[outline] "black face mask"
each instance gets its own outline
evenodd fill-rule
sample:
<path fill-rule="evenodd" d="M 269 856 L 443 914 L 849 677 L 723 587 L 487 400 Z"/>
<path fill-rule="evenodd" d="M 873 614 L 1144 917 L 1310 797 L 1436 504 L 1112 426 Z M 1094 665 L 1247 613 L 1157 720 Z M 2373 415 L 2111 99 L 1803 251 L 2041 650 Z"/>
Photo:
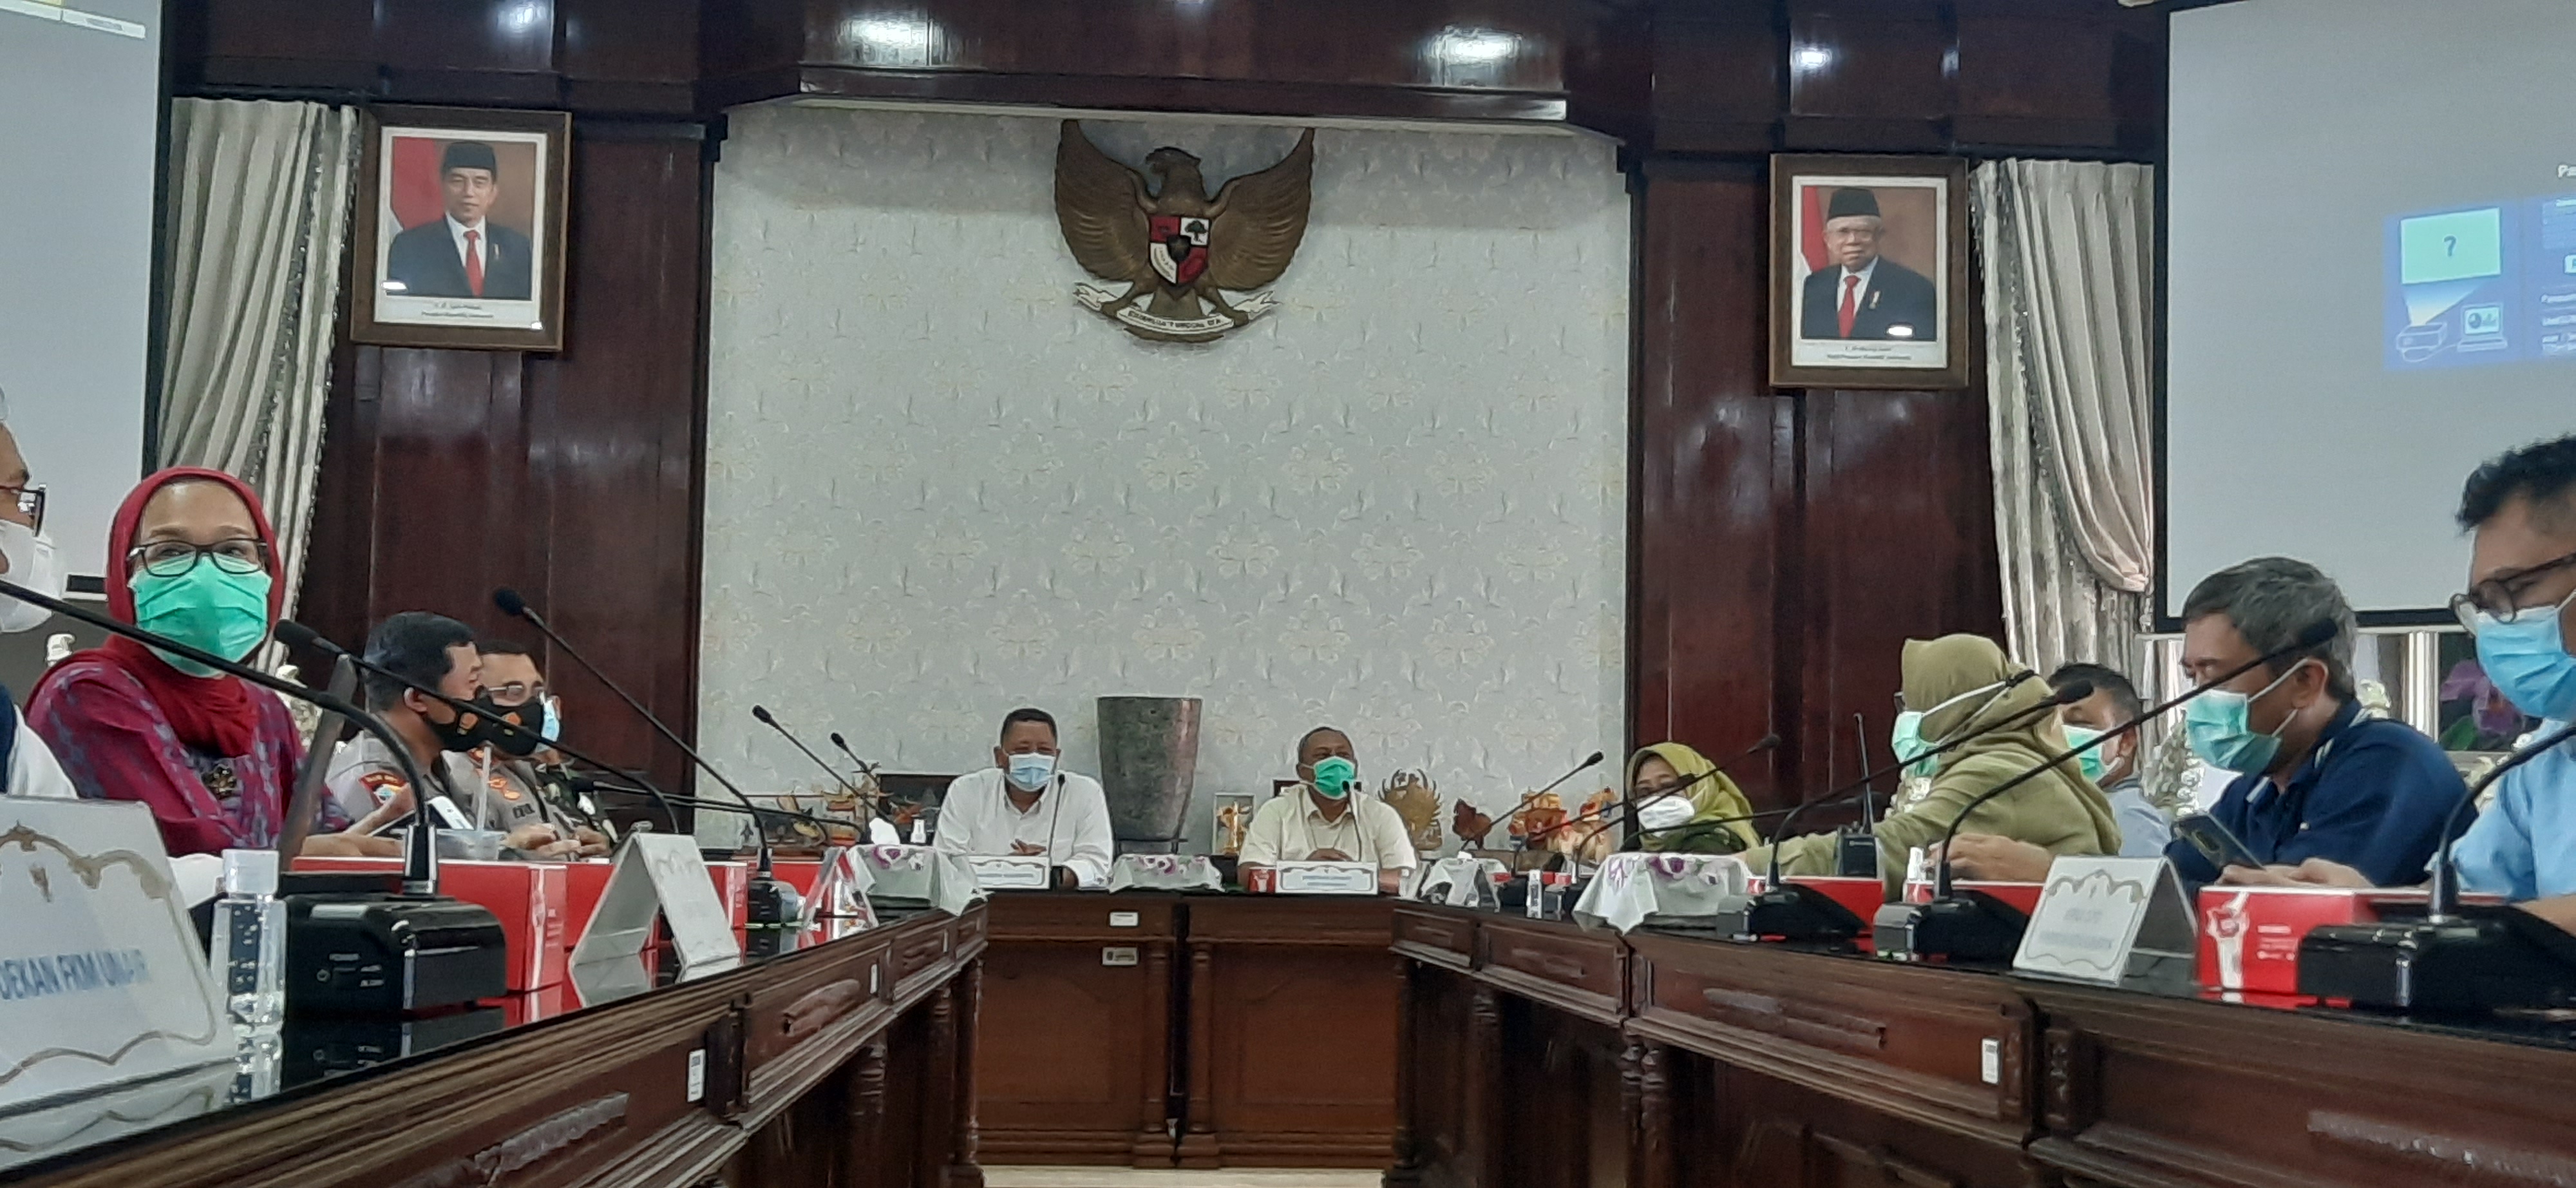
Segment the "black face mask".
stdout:
<path fill-rule="evenodd" d="M 487 691 L 474 702 L 487 711 L 479 716 L 483 723 L 475 732 L 505 754 L 522 758 L 532 755 L 545 746 L 541 733 L 543 722 L 543 699 L 533 697 L 520 705 L 504 707 L 493 703 Z"/>
<path fill-rule="evenodd" d="M 423 716 L 423 720 L 437 738 L 442 750 L 454 752 L 470 751 L 488 740 L 490 729 L 488 716 L 482 713 L 470 714 L 458 713 L 449 720 L 442 722 Z"/>

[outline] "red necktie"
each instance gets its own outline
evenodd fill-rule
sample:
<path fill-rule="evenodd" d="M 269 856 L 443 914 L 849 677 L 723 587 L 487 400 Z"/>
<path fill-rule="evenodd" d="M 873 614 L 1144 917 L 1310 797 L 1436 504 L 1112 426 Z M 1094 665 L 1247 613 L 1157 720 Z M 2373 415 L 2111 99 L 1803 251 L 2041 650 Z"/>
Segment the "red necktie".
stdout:
<path fill-rule="evenodd" d="M 484 270 L 481 254 L 477 243 L 479 232 L 467 229 L 464 233 L 465 247 L 465 270 L 470 290 L 477 298 L 483 294 Z M 1847 337 L 1851 315 L 1847 298 L 1843 321 Z"/>
<path fill-rule="evenodd" d="M 1857 289 L 1862 279 L 1856 275 L 1846 275 L 1838 315 L 1839 337 L 1851 338 L 1857 310 Z M 477 291 L 479 296 L 479 271 L 477 277 Z"/>

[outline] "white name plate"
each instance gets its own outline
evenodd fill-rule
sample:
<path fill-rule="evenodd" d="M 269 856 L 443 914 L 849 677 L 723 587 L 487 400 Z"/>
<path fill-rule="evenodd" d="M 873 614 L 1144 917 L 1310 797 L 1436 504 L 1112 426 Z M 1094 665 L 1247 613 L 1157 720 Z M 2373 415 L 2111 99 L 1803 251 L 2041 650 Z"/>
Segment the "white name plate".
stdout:
<path fill-rule="evenodd" d="M 32 1101 L 232 1059 L 234 1041 L 223 998 L 173 878 L 152 813 L 140 804 L 0 796 L 0 963 L 0 1114 Z"/>
<path fill-rule="evenodd" d="M 651 941 L 656 916 L 667 922 L 682 966 L 697 966 L 741 957 L 741 943 L 732 930 L 730 911 L 717 895 L 710 874 L 692 835 L 643 832 L 629 835 L 621 847 L 599 903 L 572 954 L 573 963 L 606 961 L 636 955 Z"/>
<path fill-rule="evenodd" d="M 2115 987 L 2178 991 L 2190 983 L 2196 935 L 2171 866 L 2165 859 L 2061 856 L 2055 859 L 2012 965 L 2017 972 Z"/>
<path fill-rule="evenodd" d="M 1295 895 L 1374 895 L 1378 893 L 1378 869 L 1374 864 L 1333 862 L 1285 861 L 1276 866 L 1276 893 Z"/>
<path fill-rule="evenodd" d="M 1051 884 L 1050 865 L 1046 857 L 1035 855 L 1014 855 L 1000 856 L 985 855 L 968 857 L 978 887 L 985 890 L 1047 889 Z"/>

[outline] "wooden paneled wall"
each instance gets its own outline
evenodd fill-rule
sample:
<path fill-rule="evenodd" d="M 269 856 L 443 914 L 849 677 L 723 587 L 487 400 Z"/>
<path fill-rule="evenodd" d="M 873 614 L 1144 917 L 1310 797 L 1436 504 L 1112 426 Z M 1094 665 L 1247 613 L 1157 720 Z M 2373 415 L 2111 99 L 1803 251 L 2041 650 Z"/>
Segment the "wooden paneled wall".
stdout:
<path fill-rule="evenodd" d="M 1768 153 L 1848 151 L 2153 159 L 2162 136 L 2164 16 L 2099 0 L 1349 0 L 463 0 L 210 0 L 173 9 L 173 75 L 182 93 L 299 95 L 567 109 L 577 113 L 568 348 L 556 357 L 347 348 L 336 381 L 307 607 L 316 627 L 347 641 L 389 611 L 427 606 L 495 627 L 489 588 L 513 583 L 684 732 L 694 720 L 709 168 L 699 138 L 730 104 L 805 95 L 1246 113 L 1570 123 L 1621 137 L 1638 207 L 1630 666 L 1636 739 L 1679 738 L 1721 755 L 1777 731 L 1785 745 L 1739 775 L 1758 802 L 1781 803 L 1856 774 L 1855 729 L 1882 759 L 1901 640 L 1948 631 L 2000 632 L 1983 399 L 1970 392 L 1781 391 L 1767 386 Z M 580 738 L 681 781 L 681 763 L 587 681 L 554 663 Z"/>

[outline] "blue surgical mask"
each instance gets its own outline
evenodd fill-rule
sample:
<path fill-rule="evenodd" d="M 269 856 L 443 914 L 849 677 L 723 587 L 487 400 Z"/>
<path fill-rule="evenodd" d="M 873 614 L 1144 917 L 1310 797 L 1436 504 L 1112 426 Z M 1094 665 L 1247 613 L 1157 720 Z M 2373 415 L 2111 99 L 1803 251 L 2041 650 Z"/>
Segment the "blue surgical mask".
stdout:
<path fill-rule="evenodd" d="M 1042 789 L 1054 775 L 1056 757 L 1041 753 L 1025 753 L 1008 756 L 1007 776 L 1011 784 L 1023 791 L 1032 792 Z"/>
<path fill-rule="evenodd" d="M 2078 755 L 2079 768 L 2086 778 L 2099 782 L 2103 777 L 2105 772 L 2102 748 L 2097 746 L 2083 751 Z M 2093 728 L 2070 724 L 2060 724 L 2069 748 L 2085 747 L 2101 738 L 2104 732 Z"/>
<path fill-rule="evenodd" d="M 2476 617 L 2475 638 L 2480 663 L 2488 679 L 2521 711 L 2549 720 L 2564 721 L 2576 716 L 2576 658 L 2566 650 L 2560 621 L 2576 594 L 2544 612 L 2539 608 L 2524 609 L 2512 622 L 2501 622 L 2482 612 Z"/>
<path fill-rule="evenodd" d="M 2251 695 L 2222 689 L 2209 690 L 2185 705 L 2184 725 L 2189 748 L 2203 762 L 2220 769 L 2241 774 L 2255 773 L 2267 770 L 2278 752 L 2282 734 L 2291 720 L 2286 714 L 2280 727 L 2270 734 L 2257 733 L 2249 727 L 2250 703 L 2276 689 L 2301 667 L 2296 664 L 2261 690 Z"/>
<path fill-rule="evenodd" d="M 559 709 L 559 699 L 549 695 L 544 701 L 541 731 L 547 740 L 561 739 L 561 719 Z"/>
<path fill-rule="evenodd" d="M 267 573 L 233 574 L 212 563 L 201 563 L 174 577 L 140 573 L 128 580 L 135 599 L 135 625 L 227 659 L 238 660 L 248 656 L 267 635 L 271 576 Z M 203 678 L 218 675 L 214 669 L 156 650 L 155 654 L 178 671 Z"/>
<path fill-rule="evenodd" d="M 1904 765 L 1906 774 L 1921 777 L 1929 777 L 1938 771 L 1938 756 L 1925 757 L 1926 753 L 1940 745 L 1940 741 L 1926 740 L 1921 733 L 1924 720 L 1931 714 L 1972 697 L 2009 687 L 2010 682 L 1997 682 L 1953 696 L 1925 711 L 1905 710 L 1897 715 L 1891 735 L 1891 752 Z"/>
<path fill-rule="evenodd" d="M 1350 760 L 1335 755 L 1320 761 L 1313 766 L 1312 787 L 1319 793 L 1331 799 L 1340 799 L 1348 796 L 1352 782 L 1357 778 L 1356 765 Z"/>

